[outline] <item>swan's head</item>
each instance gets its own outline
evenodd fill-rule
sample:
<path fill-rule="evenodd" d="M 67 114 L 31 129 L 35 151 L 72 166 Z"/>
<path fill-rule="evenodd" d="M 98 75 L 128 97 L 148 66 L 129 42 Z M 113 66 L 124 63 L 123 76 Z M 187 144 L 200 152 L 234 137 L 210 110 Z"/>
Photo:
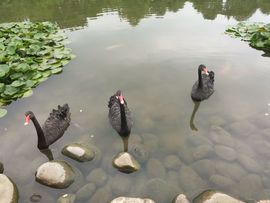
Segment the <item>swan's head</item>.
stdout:
<path fill-rule="evenodd" d="M 25 121 L 24 125 L 28 125 L 30 121 L 34 116 L 33 112 L 31 111 L 27 111 L 25 114 Z"/>
<path fill-rule="evenodd" d="M 207 69 L 205 65 L 201 64 L 199 67 L 199 70 L 203 72 L 204 74 L 209 75 L 208 69 Z"/>
<path fill-rule="evenodd" d="M 125 103 L 123 95 L 121 91 L 122 90 L 118 90 L 116 93 L 116 97 L 120 103 L 120 104 L 124 104 Z"/>

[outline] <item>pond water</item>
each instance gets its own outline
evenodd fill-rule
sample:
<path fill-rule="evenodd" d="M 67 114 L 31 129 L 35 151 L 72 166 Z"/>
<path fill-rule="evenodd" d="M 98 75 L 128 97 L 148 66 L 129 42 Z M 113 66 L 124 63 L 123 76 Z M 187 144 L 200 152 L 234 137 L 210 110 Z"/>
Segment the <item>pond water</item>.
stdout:
<path fill-rule="evenodd" d="M 17 185 L 20 193 L 20 202 L 30 202 L 30 198 L 34 193 L 42 196 L 40 202 L 56 202 L 59 196 L 66 193 L 75 193 L 83 186 L 89 182 L 89 175 L 93 170 L 103 171 L 104 181 L 97 181 L 96 188 L 88 199 L 80 202 L 103 203 L 119 196 L 149 197 L 160 203 L 170 203 L 175 195 L 184 192 L 190 199 L 205 189 L 215 189 L 232 195 L 243 200 L 270 198 L 270 107 L 270 79 L 269 58 L 262 56 L 263 52 L 253 49 L 246 43 L 223 34 L 225 29 L 241 20 L 270 22 L 270 2 L 266 0 L 217 0 L 135 1 L 51 0 L 42 2 L 31 0 L 5 0 L 0 3 L 1 22 L 23 21 L 27 19 L 34 21 L 55 21 L 66 30 L 73 52 L 77 57 L 65 67 L 63 73 L 51 77 L 34 89 L 34 93 L 31 97 L 19 100 L 7 106 L 8 114 L 0 120 L 0 160 L 5 166 L 5 174 L 12 178 Z M 65 160 L 75 168 L 78 178 L 69 188 L 62 190 L 49 188 L 36 182 L 34 176 L 37 167 L 48 159 L 36 149 L 37 138 L 34 126 L 24 127 L 24 112 L 32 109 L 40 122 L 44 122 L 52 108 L 67 102 L 71 109 L 72 123 L 62 138 L 50 147 L 56 160 Z M 110 96 L 118 90 L 122 90 L 134 117 L 134 125 L 129 141 L 129 152 L 136 156 L 141 165 L 140 171 L 130 174 L 121 173 L 112 166 L 112 158 L 123 149 L 122 140 L 109 124 L 107 103 Z M 203 64 L 215 72 L 215 92 L 209 99 L 201 102 L 193 120 L 197 131 L 191 129 L 190 120 L 195 105 L 189 96 L 193 84 L 197 79 L 197 66 Z M 87 163 L 78 163 L 62 155 L 61 150 L 66 144 L 81 141 L 95 145 L 101 151 L 94 161 Z"/>

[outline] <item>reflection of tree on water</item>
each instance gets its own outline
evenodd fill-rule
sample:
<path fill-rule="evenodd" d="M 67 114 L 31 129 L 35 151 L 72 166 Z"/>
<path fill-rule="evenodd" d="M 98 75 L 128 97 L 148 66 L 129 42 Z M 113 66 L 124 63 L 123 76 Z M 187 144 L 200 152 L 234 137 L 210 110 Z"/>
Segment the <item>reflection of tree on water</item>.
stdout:
<path fill-rule="evenodd" d="M 96 17 L 105 12 L 118 12 L 120 18 L 128 21 L 131 25 L 136 26 L 144 18 L 151 15 L 164 16 L 169 11 L 175 12 L 182 8 L 186 2 L 192 3 L 194 8 L 204 16 L 204 18 L 214 20 L 219 13 L 228 17 L 234 17 L 238 20 L 245 20 L 253 14 L 259 8 L 263 13 L 268 14 L 270 13 L 270 4 L 269 0 L 227 0 L 224 4 L 222 0 L 166 0 L 162 1 L 158 0 L 106 0 L 102 1 L 96 0 L 48 0 L 44 1 L 28 0 L 2 0 L 0 3 L 1 22 L 21 21 L 29 18 L 32 21 L 43 21 L 47 20 L 52 21 L 56 21 L 61 27 L 66 28 L 85 26 L 87 23 L 87 17 Z"/>
<path fill-rule="evenodd" d="M 195 115 L 200 105 L 200 102 L 194 101 L 192 102 L 194 102 L 194 106 L 192 114 L 190 120 L 190 126 L 191 130 L 198 131 L 198 130 L 195 125 L 194 122 Z"/>

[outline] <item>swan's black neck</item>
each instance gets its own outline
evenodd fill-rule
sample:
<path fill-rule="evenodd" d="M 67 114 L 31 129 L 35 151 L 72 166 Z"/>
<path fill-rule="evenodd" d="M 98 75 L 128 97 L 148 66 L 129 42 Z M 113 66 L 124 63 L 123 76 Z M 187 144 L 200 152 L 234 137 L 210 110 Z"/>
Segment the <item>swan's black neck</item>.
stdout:
<path fill-rule="evenodd" d="M 129 136 L 130 132 L 128 128 L 127 121 L 126 117 L 125 108 L 124 104 L 121 104 L 120 102 L 120 106 L 121 120 L 121 130 L 120 135 L 123 136 Z"/>
<path fill-rule="evenodd" d="M 202 77 L 201 70 L 202 69 L 198 68 L 198 88 L 202 88 L 203 84 L 202 86 Z"/>
<path fill-rule="evenodd" d="M 38 148 L 40 149 L 44 149 L 48 148 L 44 134 L 44 133 L 39 123 L 34 115 L 31 118 L 32 121 L 36 129 L 37 134 L 38 138 Z"/>

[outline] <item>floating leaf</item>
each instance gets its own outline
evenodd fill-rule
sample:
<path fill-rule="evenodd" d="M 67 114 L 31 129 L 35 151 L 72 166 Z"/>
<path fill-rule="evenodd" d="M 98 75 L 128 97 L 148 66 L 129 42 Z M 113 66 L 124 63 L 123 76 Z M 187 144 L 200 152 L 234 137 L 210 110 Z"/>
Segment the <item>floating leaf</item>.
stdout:
<path fill-rule="evenodd" d="M 24 93 L 22 97 L 24 98 L 27 97 L 31 96 L 33 93 L 32 89 L 30 89 Z"/>
<path fill-rule="evenodd" d="M 4 117 L 7 113 L 7 110 L 5 109 L 0 108 L 0 118 Z"/>
<path fill-rule="evenodd" d="M 0 104 L 5 105 L 21 97 L 31 96 L 32 92 L 31 88 L 35 87 L 40 83 L 48 79 L 50 75 L 62 72 L 62 67 L 68 63 L 73 57 L 70 49 L 65 47 L 65 41 L 66 37 L 64 34 L 55 23 L 47 22 L 41 22 L 33 23 L 29 21 L 17 23 L 8 23 L 0 24 Z"/>

